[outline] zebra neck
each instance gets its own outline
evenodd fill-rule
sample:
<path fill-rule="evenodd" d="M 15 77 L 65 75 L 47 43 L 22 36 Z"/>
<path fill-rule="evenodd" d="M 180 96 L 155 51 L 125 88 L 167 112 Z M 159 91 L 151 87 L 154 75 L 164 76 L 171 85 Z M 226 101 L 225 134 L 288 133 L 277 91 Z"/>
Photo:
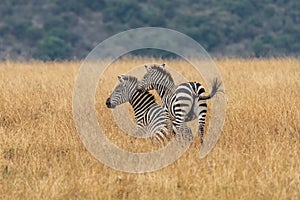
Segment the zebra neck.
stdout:
<path fill-rule="evenodd" d="M 174 83 L 168 83 L 170 84 L 165 85 L 167 84 L 157 84 L 155 88 L 157 92 L 162 100 L 167 98 L 173 94 L 174 92 L 175 87 Z"/>
<path fill-rule="evenodd" d="M 154 104 L 156 104 L 155 101 L 155 99 L 153 95 L 147 92 L 143 93 L 139 92 L 136 90 L 133 94 L 129 100 L 129 102 L 133 108 L 135 115 L 136 120 L 139 121 L 140 118 L 143 117 L 144 113 Z"/>
<path fill-rule="evenodd" d="M 139 92 L 136 90 L 137 84 L 137 82 L 136 81 L 132 82 L 128 87 L 127 85 L 128 89 L 128 99 L 129 103 L 133 106 L 131 107 L 134 107 L 135 101 L 135 100 L 137 97 Z"/>

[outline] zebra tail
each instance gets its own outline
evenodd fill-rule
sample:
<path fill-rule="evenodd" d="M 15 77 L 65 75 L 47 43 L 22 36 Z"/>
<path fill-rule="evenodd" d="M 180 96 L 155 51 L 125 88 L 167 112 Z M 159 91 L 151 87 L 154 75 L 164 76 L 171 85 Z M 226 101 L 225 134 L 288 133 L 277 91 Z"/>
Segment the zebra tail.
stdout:
<path fill-rule="evenodd" d="M 215 79 L 213 84 L 211 93 L 209 95 L 205 96 L 200 96 L 199 95 L 198 100 L 207 100 L 212 98 L 216 93 L 220 91 L 221 93 L 222 91 L 220 89 L 221 84 L 222 86 L 222 82 L 217 79 Z"/>

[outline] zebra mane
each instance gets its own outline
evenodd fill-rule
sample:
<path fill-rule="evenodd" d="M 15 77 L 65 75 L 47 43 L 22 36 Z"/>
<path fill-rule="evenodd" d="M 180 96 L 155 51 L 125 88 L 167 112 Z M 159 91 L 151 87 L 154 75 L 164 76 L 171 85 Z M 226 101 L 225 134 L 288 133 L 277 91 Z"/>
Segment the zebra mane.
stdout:
<path fill-rule="evenodd" d="M 124 80 L 130 83 L 134 83 L 134 84 L 138 85 L 139 81 L 135 76 L 127 75 L 122 75 L 123 80 Z M 148 91 L 142 91 L 144 92 L 138 91 L 135 92 L 147 94 L 150 95 L 152 95 L 154 99 L 154 96 Z"/>
<path fill-rule="evenodd" d="M 137 90 L 137 88 L 135 88 L 133 92 L 131 97 L 129 97 L 129 103 L 133 106 L 134 110 L 136 105 L 134 105 L 132 104 L 136 104 L 137 103 L 134 103 L 132 98 L 134 98 L 133 96 L 139 95 L 138 96 L 148 97 L 147 98 L 151 100 L 147 102 L 150 104 L 148 105 L 156 104 L 154 95 L 152 94 L 148 91 L 141 91 Z M 137 78 L 133 76 L 127 75 L 122 75 L 122 76 L 124 80 L 129 82 L 131 84 L 136 85 L 136 87 L 137 87 L 139 82 Z M 138 104 L 137 104 L 137 106 L 140 105 Z"/>
<path fill-rule="evenodd" d="M 137 82 L 138 81 L 136 77 L 128 75 L 124 75 L 122 76 L 124 80 L 131 82 Z"/>
<path fill-rule="evenodd" d="M 151 68 L 157 71 L 165 76 L 170 82 L 174 83 L 174 82 L 173 78 L 169 72 L 165 70 L 166 69 L 161 67 L 161 66 L 155 64 L 151 66 Z"/>

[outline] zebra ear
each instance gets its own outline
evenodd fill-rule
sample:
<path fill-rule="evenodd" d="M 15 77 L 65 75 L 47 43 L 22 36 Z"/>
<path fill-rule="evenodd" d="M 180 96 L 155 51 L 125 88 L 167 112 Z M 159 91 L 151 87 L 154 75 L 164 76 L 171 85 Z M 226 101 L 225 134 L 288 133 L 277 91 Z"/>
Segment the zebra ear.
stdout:
<path fill-rule="evenodd" d="M 126 77 L 124 76 L 126 75 L 120 75 L 122 76 L 118 76 L 118 78 L 120 82 L 124 82 Z"/>
<path fill-rule="evenodd" d="M 151 68 L 146 65 L 144 65 L 145 68 L 148 72 L 149 70 Z"/>
<path fill-rule="evenodd" d="M 164 69 L 165 68 L 165 64 L 164 62 L 161 66 L 160 64 L 160 68 Z"/>

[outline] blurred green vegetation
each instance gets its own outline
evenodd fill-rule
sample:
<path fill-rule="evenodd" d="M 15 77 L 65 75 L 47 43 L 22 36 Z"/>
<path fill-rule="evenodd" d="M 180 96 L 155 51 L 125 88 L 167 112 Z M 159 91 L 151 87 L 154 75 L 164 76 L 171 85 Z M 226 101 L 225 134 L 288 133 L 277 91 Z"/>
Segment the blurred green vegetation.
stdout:
<path fill-rule="evenodd" d="M 187 0 L 183 1 L 177 0 L 93 0 L 66 0 L 62 1 L 56 0 L 0 0 L 0 59 L 36 59 L 49 60 L 72 59 L 83 59 L 89 51 L 106 38 L 121 31 L 139 27 L 150 26 L 170 28 L 185 33 L 197 41 L 211 54 L 217 56 L 252 57 L 287 56 L 300 56 L 300 0 L 225 0 L 221 1 L 215 0 Z"/>

